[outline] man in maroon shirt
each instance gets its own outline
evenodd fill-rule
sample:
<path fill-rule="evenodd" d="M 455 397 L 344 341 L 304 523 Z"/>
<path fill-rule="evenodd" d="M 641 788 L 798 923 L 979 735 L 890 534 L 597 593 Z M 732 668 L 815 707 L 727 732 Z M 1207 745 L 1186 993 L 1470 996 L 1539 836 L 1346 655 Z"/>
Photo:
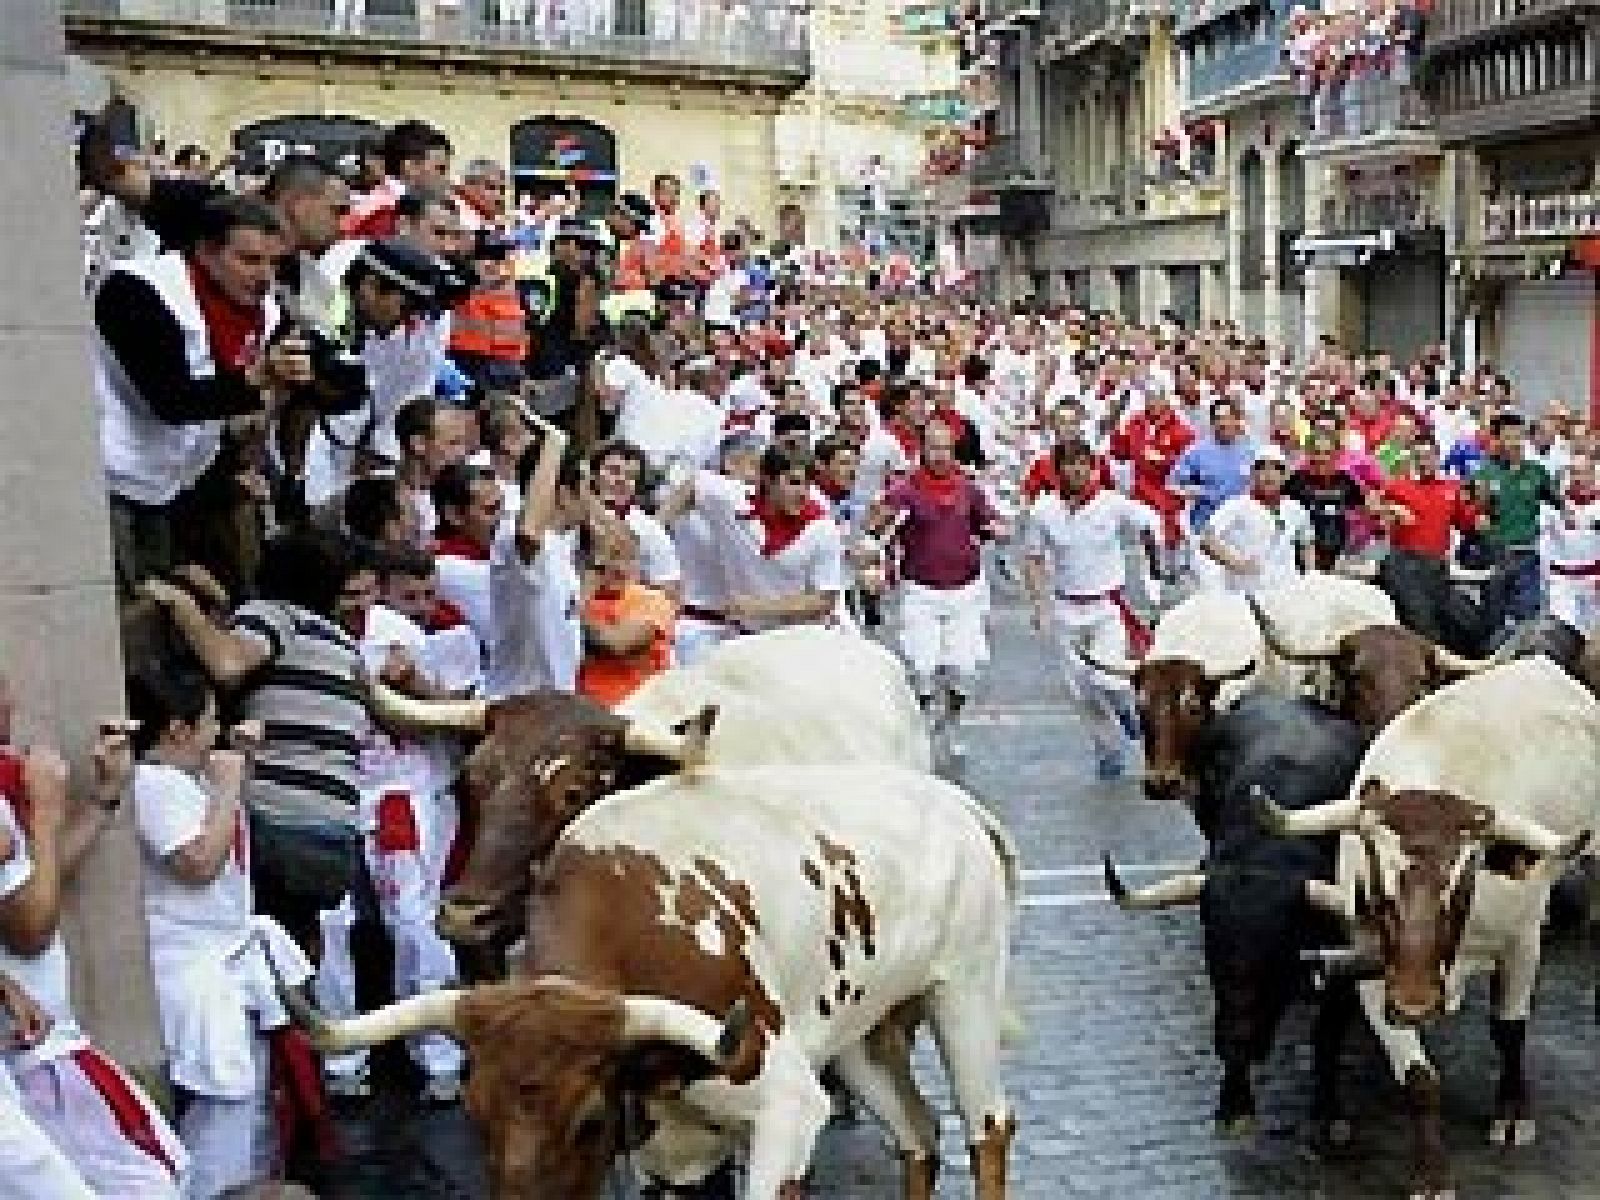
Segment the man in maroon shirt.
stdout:
<path fill-rule="evenodd" d="M 1476 604 L 1450 586 L 1451 532 L 1471 533 L 1487 528 L 1487 518 L 1475 510 L 1460 482 L 1440 475 L 1439 449 L 1431 439 L 1423 438 L 1413 448 L 1411 474 L 1386 483 L 1374 507 L 1389 528 L 1390 552 L 1380 567 L 1377 582 L 1392 598 L 1402 625 L 1459 653 L 1474 654 L 1484 633 L 1482 613 Z"/>
<path fill-rule="evenodd" d="M 893 528 L 901 548 L 902 644 L 921 702 L 939 729 L 957 721 L 970 694 L 979 664 L 989 658 L 983 622 L 987 607 L 987 583 L 982 577 L 981 541 L 1003 535 L 1004 522 L 983 492 L 961 469 L 955 458 L 955 434 L 948 424 L 931 420 L 924 429 L 920 469 L 886 491 L 875 528 Z M 959 756 L 960 748 L 952 743 L 950 753 Z"/>

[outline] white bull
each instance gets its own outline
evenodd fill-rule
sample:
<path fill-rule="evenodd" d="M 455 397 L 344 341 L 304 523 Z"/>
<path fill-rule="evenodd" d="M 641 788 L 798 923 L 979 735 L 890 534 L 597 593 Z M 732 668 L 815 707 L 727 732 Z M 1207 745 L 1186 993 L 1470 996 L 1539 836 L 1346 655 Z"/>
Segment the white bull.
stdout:
<path fill-rule="evenodd" d="M 930 772 L 933 757 L 926 725 L 902 665 L 888 650 L 863 638 L 817 627 L 801 627 L 735 638 L 714 648 L 695 666 L 674 668 L 650 679 L 616 710 L 620 716 L 656 725 L 672 725 L 713 704 L 719 708 L 706 748 L 707 762 L 723 765 L 885 763 Z"/>
<path fill-rule="evenodd" d="M 932 1021 L 972 1150 L 977 1200 L 1004 1200 L 1012 1119 L 1000 1077 L 1000 1038 L 1018 873 L 1010 840 L 962 790 L 931 776 L 894 767 L 705 768 L 611 795 L 576 819 L 561 837 L 534 882 L 526 979 L 409 1001 L 352 1021 L 328 1023 L 309 1015 L 320 1046 L 331 1051 L 441 1027 L 463 1039 L 473 1059 L 466 1105 L 488 1136 L 495 1196 L 592 1200 L 625 1132 L 620 1117 L 629 1094 L 643 1098 L 655 1127 L 639 1154 L 640 1164 L 667 1180 L 696 1179 L 726 1155 L 729 1133 L 748 1138 L 747 1200 L 795 1196 L 831 1107 L 817 1074 L 827 1064 L 885 1121 L 906 1161 L 908 1197 L 931 1198 L 938 1161 L 937 1124 L 909 1071 L 910 1012 Z"/>
<path fill-rule="evenodd" d="M 1504 1066 L 1490 1138 L 1500 1144 L 1526 1144 L 1535 1132 L 1522 1064 L 1522 1049 L 1540 956 L 1540 928 L 1551 886 L 1568 859 L 1589 841 L 1600 815 L 1600 708 L 1592 695 L 1547 659 L 1534 657 L 1465 678 L 1421 700 L 1390 723 L 1372 742 L 1344 802 L 1290 813 L 1263 802 L 1268 826 L 1287 835 L 1341 834 L 1335 885 L 1311 884 L 1310 900 L 1356 922 L 1358 899 L 1364 899 L 1362 932 L 1376 935 L 1382 970 L 1359 986 L 1362 1005 L 1395 1073 L 1411 1094 L 1419 1129 L 1418 1195 L 1449 1195 L 1443 1147 L 1438 1130 L 1438 1081 L 1416 1028 L 1441 1013 L 1458 1009 L 1469 977 L 1490 970 L 1495 978 L 1492 1032 Z"/>

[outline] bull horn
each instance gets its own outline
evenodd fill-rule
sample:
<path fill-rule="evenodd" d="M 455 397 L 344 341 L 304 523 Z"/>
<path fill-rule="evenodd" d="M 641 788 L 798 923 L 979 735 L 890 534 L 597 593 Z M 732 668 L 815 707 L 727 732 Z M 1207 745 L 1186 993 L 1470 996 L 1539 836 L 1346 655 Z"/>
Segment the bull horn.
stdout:
<path fill-rule="evenodd" d="M 1459 655 L 1435 643 L 1432 647 L 1432 656 L 1435 666 L 1439 671 L 1454 675 L 1467 675 L 1476 674 L 1502 664 L 1505 660 L 1500 658 L 1500 652 L 1491 658 L 1477 659 Z"/>
<path fill-rule="evenodd" d="M 430 1031 L 454 1032 L 457 1025 L 458 1004 L 463 992 L 456 990 L 444 990 L 420 994 L 353 1018 L 338 1020 L 328 1018 L 296 991 L 280 986 L 278 995 L 293 1022 L 309 1035 L 316 1049 L 324 1055 L 348 1052 Z"/>
<path fill-rule="evenodd" d="M 622 1035 L 624 1042 L 665 1041 L 691 1050 L 717 1066 L 725 1066 L 731 1062 L 744 1042 L 751 1023 L 751 1011 L 744 996 L 736 1000 L 726 1017 L 720 1022 L 688 1004 L 655 996 L 630 995 L 623 997 L 624 1023 Z"/>
<path fill-rule="evenodd" d="M 1257 662 L 1252 658 L 1242 666 L 1233 670 L 1214 674 L 1208 670 L 1205 675 L 1208 682 L 1219 685 L 1243 680 L 1251 676 L 1257 669 Z"/>
<path fill-rule="evenodd" d="M 1334 574 L 1344 578 L 1367 582 L 1374 582 L 1378 577 L 1379 565 L 1376 561 L 1368 559 L 1357 559 L 1341 562 L 1335 566 Z"/>
<path fill-rule="evenodd" d="M 1267 646 L 1274 655 L 1286 662 L 1304 664 L 1323 662 L 1331 656 L 1331 652 L 1312 653 L 1291 647 L 1283 639 L 1281 630 L 1264 609 L 1256 594 L 1246 594 L 1245 599 Z"/>
<path fill-rule="evenodd" d="M 1352 798 L 1300 810 L 1288 810 L 1281 808 L 1261 786 L 1253 784 L 1250 790 L 1260 825 L 1269 832 L 1277 836 L 1308 837 L 1353 830 L 1360 826 L 1364 812 L 1359 799 Z"/>
<path fill-rule="evenodd" d="M 484 700 L 425 701 L 406 696 L 373 677 L 365 677 L 364 684 L 371 715 L 379 724 L 419 733 L 457 733 L 480 736 L 488 731 L 489 704 Z"/>
<path fill-rule="evenodd" d="M 1483 568 L 1477 569 L 1464 567 L 1456 563 L 1452 562 L 1449 569 L 1449 578 L 1452 583 L 1475 585 L 1485 584 L 1492 580 L 1497 572 L 1492 568 Z"/>
<path fill-rule="evenodd" d="M 629 753 L 670 760 L 686 770 L 703 765 L 707 757 L 707 741 L 718 714 L 717 705 L 707 705 L 697 714 L 679 727 L 683 732 L 663 728 L 638 719 L 630 719 L 625 732 L 625 748 Z"/>
<path fill-rule="evenodd" d="M 1109 853 L 1104 858 L 1104 877 L 1107 890 L 1116 905 L 1124 911 L 1151 911 L 1199 903 L 1207 876 L 1201 871 L 1173 876 L 1158 883 L 1131 891 L 1121 879 Z"/>
<path fill-rule="evenodd" d="M 1588 830 L 1563 836 L 1529 817 L 1502 811 L 1495 814 L 1489 835 L 1494 839 L 1520 845 L 1539 855 L 1559 859 L 1573 858 L 1585 848 L 1589 840 Z"/>
<path fill-rule="evenodd" d="M 1079 656 L 1091 667 L 1105 674 L 1131 680 L 1139 665 L 1132 659 L 1124 658 L 1119 662 L 1104 660 L 1095 655 L 1087 645 L 1078 649 Z"/>

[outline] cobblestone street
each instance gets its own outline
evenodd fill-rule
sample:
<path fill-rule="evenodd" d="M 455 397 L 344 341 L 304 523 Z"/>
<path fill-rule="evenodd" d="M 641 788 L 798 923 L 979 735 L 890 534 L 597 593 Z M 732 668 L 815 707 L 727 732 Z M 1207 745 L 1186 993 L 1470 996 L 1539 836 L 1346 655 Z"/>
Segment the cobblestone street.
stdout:
<path fill-rule="evenodd" d="M 1308 1006 L 1294 1010 L 1271 1061 L 1258 1075 L 1262 1126 L 1250 1140 L 1220 1141 L 1210 1119 L 1219 1072 L 1210 1050 L 1211 1002 L 1202 967 L 1196 912 L 1133 916 L 1115 911 L 1101 891 L 1099 856 L 1110 849 L 1132 879 L 1194 864 L 1203 848 L 1186 812 L 1146 800 L 1134 783 L 1094 785 L 1087 741 L 1066 708 L 1051 664 L 1039 653 L 1020 607 L 997 613 L 994 662 L 984 698 L 966 730 L 968 784 L 1010 824 L 1026 858 L 1026 898 L 1016 945 L 1016 991 L 1027 1029 L 1010 1053 L 1009 1084 L 1021 1124 L 1014 1154 L 1015 1195 L 1025 1198 L 1396 1197 L 1404 1195 L 1410 1136 L 1398 1094 L 1364 1025 L 1355 1025 L 1346 1053 L 1345 1096 L 1359 1139 L 1350 1158 L 1326 1163 L 1311 1153 L 1299 1127 L 1309 1107 Z M 1528 1049 L 1539 1119 L 1537 1144 L 1514 1152 L 1491 1149 L 1485 1141 L 1496 1073 L 1481 985 L 1460 1017 L 1446 1022 L 1429 1041 L 1444 1074 L 1446 1131 L 1462 1200 L 1600 1197 L 1600 1104 L 1594 1074 L 1600 1042 L 1591 1014 L 1591 969 L 1580 937 L 1570 932 L 1550 937 Z M 427 1115 L 389 1104 L 350 1129 L 371 1152 L 334 1195 L 345 1197 L 477 1196 L 470 1137 L 459 1112 Z M 814 1195 L 831 1200 L 886 1200 L 899 1194 L 898 1163 L 870 1122 L 826 1132 L 815 1164 Z M 941 1197 L 971 1195 L 962 1134 L 948 1115 Z M 930 1094 L 947 1113 L 942 1075 L 925 1045 L 922 1072 Z"/>

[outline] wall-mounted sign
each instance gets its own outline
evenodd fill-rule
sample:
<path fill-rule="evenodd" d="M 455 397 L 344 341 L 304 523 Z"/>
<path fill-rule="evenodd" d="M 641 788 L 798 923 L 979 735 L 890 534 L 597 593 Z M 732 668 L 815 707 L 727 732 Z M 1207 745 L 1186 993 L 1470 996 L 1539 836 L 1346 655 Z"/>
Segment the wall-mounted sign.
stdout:
<path fill-rule="evenodd" d="M 518 194 L 543 195 L 575 185 L 582 198 L 584 212 L 594 216 L 604 211 L 616 199 L 618 180 L 615 134 L 603 126 L 583 119 L 546 116 L 524 120 L 511 128 L 512 174 Z"/>
<path fill-rule="evenodd" d="M 239 128 L 233 135 L 233 150 L 240 158 L 243 169 L 252 172 L 266 170 L 285 157 L 298 154 L 317 156 L 331 163 L 356 153 L 362 141 L 381 134 L 382 128 L 376 121 L 350 116 L 292 115 L 261 120 Z"/>

